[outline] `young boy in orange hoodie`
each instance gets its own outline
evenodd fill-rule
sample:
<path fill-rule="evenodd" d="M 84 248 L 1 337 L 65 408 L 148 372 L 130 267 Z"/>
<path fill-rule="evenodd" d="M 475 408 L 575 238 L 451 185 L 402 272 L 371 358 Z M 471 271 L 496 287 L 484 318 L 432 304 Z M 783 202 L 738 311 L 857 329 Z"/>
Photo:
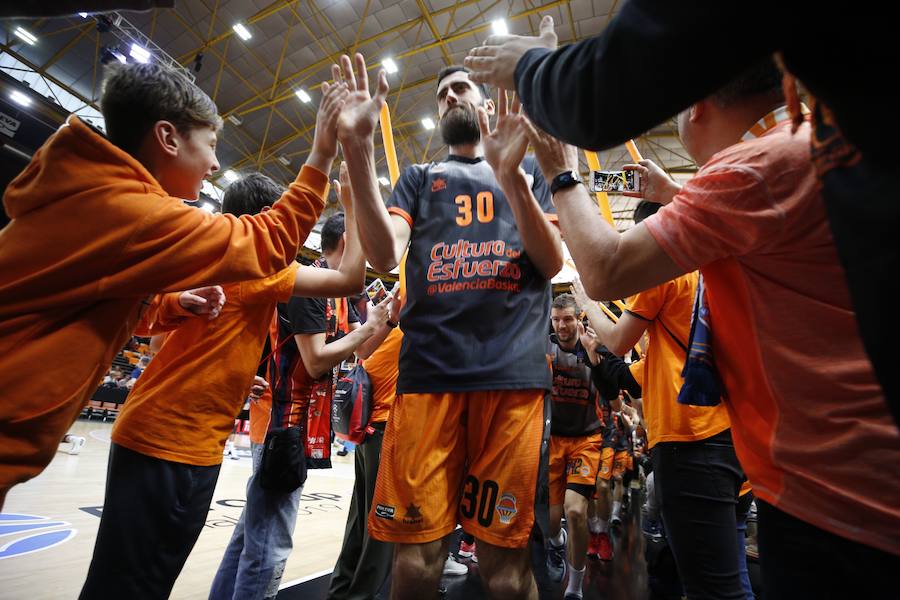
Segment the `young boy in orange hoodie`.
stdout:
<path fill-rule="evenodd" d="M 101 102 L 108 138 L 74 116 L 36 152 L 30 164 L 9 186 L 2 201 L 12 221 L 0 232 L 0 443 L 0 508 L 9 488 L 40 473 L 52 458 L 58 444 L 137 323 L 147 295 L 215 283 L 226 283 L 269 276 L 289 266 L 322 211 L 332 157 L 325 156 L 315 147 L 288 192 L 269 212 L 248 216 L 213 215 L 183 204 L 182 199 L 197 198 L 203 179 L 220 168 L 215 155 L 216 136 L 222 122 L 211 99 L 182 75 L 154 63 L 117 65 L 105 82 Z M 347 93 L 346 87 L 325 85 L 317 126 L 334 121 Z M 40 364 L 41 377 L 25 376 Z"/>
<path fill-rule="evenodd" d="M 346 169 L 341 167 L 341 181 L 349 187 L 334 186 L 343 199 L 346 221 L 346 249 L 337 270 L 315 268 L 295 263 L 273 276 L 222 286 L 226 302 L 217 318 L 187 318 L 169 336 L 135 385 L 114 426 L 103 512 L 91 564 L 81 597 L 95 599 L 113 597 L 167 598 L 205 523 L 223 457 L 223 447 L 253 382 L 271 318 L 278 302 L 285 302 L 292 296 L 341 297 L 362 291 L 365 281 L 365 262 L 357 234 Z M 232 184 L 224 193 L 223 212 L 239 216 L 265 212 L 284 189 L 263 174 L 252 174 Z M 177 323 L 178 310 L 164 302 L 155 318 L 169 325 Z M 337 148 L 333 130 L 317 134 L 331 146 L 322 151 L 335 155 Z M 375 322 L 356 335 L 370 337 L 379 324 Z"/>

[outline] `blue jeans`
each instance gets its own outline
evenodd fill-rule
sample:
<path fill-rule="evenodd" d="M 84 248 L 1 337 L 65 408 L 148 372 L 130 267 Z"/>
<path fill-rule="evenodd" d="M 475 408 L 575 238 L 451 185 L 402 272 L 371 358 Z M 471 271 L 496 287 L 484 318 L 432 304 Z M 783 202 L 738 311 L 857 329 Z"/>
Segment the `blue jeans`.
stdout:
<path fill-rule="evenodd" d="M 247 502 L 214 579 L 209 596 L 210 600 L 268 600 L 276 597 L 287 559 L 292 549 L 292 537 L 296 522 L 302 487 L 290 493 L 275 492 L 262 489 L 258 481 L 258 472 L 262 456 L 263 444 L 251 444 L 253 473 L 248 481 L 246 492 Z"/>

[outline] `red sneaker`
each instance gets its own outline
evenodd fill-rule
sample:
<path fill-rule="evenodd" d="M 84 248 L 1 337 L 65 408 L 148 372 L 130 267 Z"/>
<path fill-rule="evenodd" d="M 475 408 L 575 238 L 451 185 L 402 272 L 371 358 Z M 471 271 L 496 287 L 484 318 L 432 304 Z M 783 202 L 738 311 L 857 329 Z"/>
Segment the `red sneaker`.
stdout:
<path fill-rule="evenodd" d="M 476 542 L 473 541 L 471 544 L 467 543 L 463 540 L 461 540 L 458 555 L 463 558 L 470 558 L 473 562 L 477 562 L 476 550 Z"/>
<path fill-rule="evenodd" d="M 610 561 L 613 556 L 613 550 L 611 542 L 607 533 L 603 533 L 597 534 L 599 539 L 598 542 L 598 550 L 597 554 L 601 561 Z"/>

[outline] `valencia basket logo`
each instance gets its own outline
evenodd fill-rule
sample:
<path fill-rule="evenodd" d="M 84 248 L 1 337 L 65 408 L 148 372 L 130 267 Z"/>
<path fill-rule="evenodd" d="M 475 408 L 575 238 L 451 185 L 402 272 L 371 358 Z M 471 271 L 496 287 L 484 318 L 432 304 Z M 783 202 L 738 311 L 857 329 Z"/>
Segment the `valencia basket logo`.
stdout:
<path fill-rule="evenodd" d="M 46 550 L 66 542 L 76 535 L 77 531 L 67 521 L 53 520 L 48 517 L 35 515 L 8 513 L 0 513 L 0 560 L 29 554 Z"/>

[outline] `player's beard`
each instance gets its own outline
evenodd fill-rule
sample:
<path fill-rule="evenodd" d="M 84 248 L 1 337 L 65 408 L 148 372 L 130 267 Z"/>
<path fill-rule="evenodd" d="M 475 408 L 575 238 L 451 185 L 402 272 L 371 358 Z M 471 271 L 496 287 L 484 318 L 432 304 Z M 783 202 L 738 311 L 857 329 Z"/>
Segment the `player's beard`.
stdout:
<path fill-rule="evenodd" d="M 440 121 L 440 129 L 443 142 L 449 146 L 476 144 L 480 141 L 480 131 L 476 109 L 469 104 L 461 103 L 453 106 L 446 111 Z"/>

